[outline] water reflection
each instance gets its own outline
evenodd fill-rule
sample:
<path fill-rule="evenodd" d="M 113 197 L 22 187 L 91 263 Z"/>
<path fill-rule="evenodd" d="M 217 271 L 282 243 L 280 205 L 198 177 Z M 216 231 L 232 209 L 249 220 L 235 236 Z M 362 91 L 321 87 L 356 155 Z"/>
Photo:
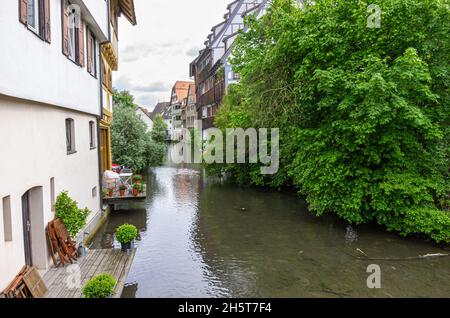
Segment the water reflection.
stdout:
<path fill-rule="evenodd" d="M 112 214 L 102 234 L 96 239 L 95 246 L 104 248 L 114 246 L 113 231 L 119 225 L 126 222 L 137 225 L 140 231 L 137 254 L 129 275 L 123 297 L 355 297 L 406 297 L 427 296 L 450 297 L 450 258 L 408 261 L 376 261 L 382 268 L 382 290 L 369 290 L 366 285 L 367 275 L 366 268 L 375 261 L 358 259 L 357 248 L 372 258 L 398 258 L 443 252 L 439 248 L 427 242 L 411 239 L 405 239 L 372 226 L 352 227 L 329 215 L 318 218 L 307 212 L 306 204 L 293 194 L 235 187 L 217 180 L 206 178 L 200 170 L 187 166 L 157 168 L 150 171 L 147 179 L 149 195 L 146 209 L 119 211 Z"/>
<path fill-rule="evenodd" d="M 136 240 L 138 246 L 141 239 L 141 234 L 147 232 L 147 211 L 145 208 L 135 209 L 137 208 L 123 209 L 112 211 L 110 216 L 104 225 L 103 225 L 98 234 L 91 243 L 90 248 L 97 249 L 120 248 L 120 244 L 115 239 L 115 230 L 121 225 L 127 223 L 135 225 L 138 229 L 140 233 Z"/>

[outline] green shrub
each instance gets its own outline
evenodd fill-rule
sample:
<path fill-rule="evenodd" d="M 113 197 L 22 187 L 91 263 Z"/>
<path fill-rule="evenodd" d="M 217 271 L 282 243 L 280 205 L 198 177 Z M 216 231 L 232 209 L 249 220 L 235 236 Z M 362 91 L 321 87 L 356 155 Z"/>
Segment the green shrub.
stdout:
<path fill-rule="evenodd" d="M 157 142 L 162 144 L 166 142 L 168 129 L 167 125 L 164 121 L 163 117 L 159 113 L 155 118 L 153 128 L 151 132 L 151 136 L 153 140 Z"/>
<path fill-rule="evenodd" d="M 55 207 L 55 216 L 61 220 L 67 229 L 69 233 L 74 238 L 79 232 L 86 224 L 87 217 L 91 212 L 88 208 L 82 209 L 78 208 L 77 203 L 69 196 L 67 191 L 59 194 L 56 200 Z"/>
<path fill-rule="evenodd" d="M 302 10 L 288 0 L 275 0 L 266 15 L 258 20 L 249 18 L 248 31 L 239 35 L 233 54 L 234 70 L 242 76 L 238 86 L 228 90 L 228 95 L 216 118 L 216 125 L 222 129 L 229 127 L 280 127 L 280 170 L 276 176 L 260 176 L 257 165 L 223 165 L 210 170 L 214 172 L 226 170 L 240 183 L 281 187 L 295 187 L 308 202 L 310 211 L 318 215 L 333 213 L 350 223 L 358 224 L 374 222 L 405 235 L 416 235 L 430 237 L 437 241 L 450 241 L 450 218 L 445 201 L 449 190 L 450 142 L 449 116 L 450 112 L 450 61 L 447 56 L 450 49 L 449 0 L 385 0 L 379 3 L 382 13 L 382 28 L 367 28 L 369 1 L 349 1 L 317 0 Z"/>
<path fill-rule="evenodd" d="M 132 242 L 137 236 L 138 232 L 137 228 L 133 225 L 129 224 L 125 224 L 120 226 L 116 229 L 116 239 L 122 244 L 128 244 Z"/>
<path fill-rule="evenodd" d="M 107 298 L 111 296 L 117 283 L 115 278 L 109 274 L 104 274 L 93 277 L 84 287 L 83 290 L 83 294 L 85 298 Z"/>
<path fill-rule="evenodd" d="M 113 121 L 111 127 L 111 145 L 113 158 L 115 162 L 131 168 L 135 172 L 142 172 L 149 166 L 156 166 L 162 163 L 166 149 L 165 144 L 159 142 L 159 140 L 152 139 L 152 133 L 147 131 L 147 127 L 145 123 L 135 112 L 136 106 L 133 101 L 133 97 L 128 91 L 120 92 L 114 91 L 113 97 L 114 113 Z"/>

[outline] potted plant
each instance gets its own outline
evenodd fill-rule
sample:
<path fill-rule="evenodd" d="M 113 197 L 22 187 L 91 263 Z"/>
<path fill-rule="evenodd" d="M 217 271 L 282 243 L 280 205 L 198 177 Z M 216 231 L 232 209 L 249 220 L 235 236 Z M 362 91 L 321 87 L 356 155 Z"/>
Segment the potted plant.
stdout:
<path fill-rule="evenodd" d="M 108 196 L 112 198 L 114 197 L 114 189 L 115 188 L 111 187 L 109 188 L 108 189 Z"/>
<path fill-rule="evenodd" d="M 133 186 L 133 194 L 134 196 L 138 196 L 142 191 L 143 185 L 139 183 L 135 183 Z"/>
<path fill-rule="evenodd" d="M 133 183 L 137 184 L 141 184 L 143 179 L 142 175 L 136 174 L 134 174 L 132 179 L 133 181 Z"/>
<path fill-rule="evenodd" d="M 107 298 L 111 297 L 114 291 L 117 281 L 112 275 L 108 274 L 102 274 L 94 277 L 90 280 L 86 284 L 83 289 L 83 294 L 85 298 Z"/>
<path fill-rule="evenodd" d="M 120 195 L 121 197 L 125 196 L 125 193 L 127 189 L 127 186 L 125 184 L 121 184 L 119 188 Z"/>
<path fill-rule="evenodd" d="M 104 198 L 108 197 L 108 193 L 109 193 L 108 189 L 103 188 L 102 191 L 102 198 Z"/>
<path fill-rule="evenodd" d="M 117 241 L 121 243 L 122 248 L 123 252 L 131 248 L 131 245 L 133 241 L 134 241 L 138 234 L 138 230 L 137 230 L 136 226 L 129 224 L 123 224 L 116 229 L 116 233 L 115 233 Z"/>

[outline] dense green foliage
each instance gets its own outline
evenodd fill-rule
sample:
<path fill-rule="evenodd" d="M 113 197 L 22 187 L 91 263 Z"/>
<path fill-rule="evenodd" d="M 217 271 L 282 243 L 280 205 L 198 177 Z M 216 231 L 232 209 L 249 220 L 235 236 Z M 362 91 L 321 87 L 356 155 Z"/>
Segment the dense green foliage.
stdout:
<path fill-rule="evenodd" d="M 113 103 L 116 105 L 121 105 L 129 107 L 134 109 L 138 106 L 134 103 L 134 98 L 129 91 L 119 91 L 115 89 L 113 91 Z"/>
<path fill-rule="evenodd" d="M 75 237 L 79 232 L 86 224 L 87 218 L 91 211 L 87 208 L 83 209 L 78 208 L 77 202 L 72 199 L 68 194 L 68 192 L 61 192 L 57 197 L 55 205 L 55 217 L 60 219 L 63 223 L 71 236 Z"/>
<path fill-rule="evenodd" d="M 128 244 L 130 243 L 137 237 L 138 233 L 136 226 L 129 224 L 123 224 L 117 228 L 115 233 L 117 241 L 121 243 L 122 244 Z M 142 185 L 138 184 L 134 185 L 142 187 Z"/>
<path fill-rule="evenodd" d="M 160 143 L 165 143 L 167 138 L 168 130 L 167 124 L 164 121 L 163 117 L 159 114 L 154 118 L 153 128 L 151 132 L 152 139 Z"/>
<path fill-rule="evenodd" d="M 117 283 L 115 278 L 109 274 L 102 274 L 96 276 L 86 283 L 83 289 L 83 294 L 85 298 L 92 299 L 96 299 L 107 298 L 111 296 Z"/>
<path fill-rule="evenodd" d="M 146 124 L 138 116 L 135 111 L 136 107 L 133 103 L 132 96 L 127 92 L 116 92 L 114 94 L 114 111 L 113 120 L 111 128 L 111 139 L 113 160 L 118 164 L 127 166 L 131 168 L 136 172 L 140 172 L 149 166 L 158 165 L 162 163 L 166 149 L 165 144 L 156 141 L 152 139 L 151 132 L 147 132 Z"/>
<path fill-rule="evenodd" d="M 241 82 L 230 89 L 216 120 L 217 127 L 280 127 L 280 170 L 275 176 L 260 176 L 258 165 L 230 165 L 209 167 L 214 171 L 228 170 L 239 183 L 277 187 L 295 187 L 308 202 L 311 210 L 318 215 L 331 211 L 350 223 L 376 222 L 404 235 L 416 234 L 430 237 L 437 241 L 450 241 L 450 215 L 444 204 L 448 199 L 449 184 L 450 44 L 450 13 L 448 0 L 386 0 L 379 3 L 382 11 L 381 28 L 367 28 L 367 7 L 371 2 L 355 1 L 314 0 L 315 5 L 308 5 L 302 10 L 288 0 L 276 0 L 263 19 L 248 19 L 249 30 L 238 37 L 233 64 L 241 76 Z"/>

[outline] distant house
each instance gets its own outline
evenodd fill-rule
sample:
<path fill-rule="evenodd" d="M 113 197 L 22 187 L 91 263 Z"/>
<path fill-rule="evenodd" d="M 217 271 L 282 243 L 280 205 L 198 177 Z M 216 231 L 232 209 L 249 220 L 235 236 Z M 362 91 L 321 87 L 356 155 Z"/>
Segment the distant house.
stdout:
<path fill-rule="evenodd" d="M 157 116 L 157 115 L 161 115 L 168 128 L 168 133 L 170 136 L 172 132 L 171 111 L 170 106 L 170 102 L 159 102 L 155 107 L 153 111 L 150 116 L 150 117 L 154 123 Z"/>
<path fill-rule="evenodd" d="M 181 138 L 182 118 L 182 111 L 183 101 L 187 98 L 190 85 L 195 83 L 194 82 L 182 81 L 177 81 L 173 87 L 171 93 L 171 100 L 170 104 L 171 116 L 172 131 L 171 138 L 174 140 Z"/>
<path fill-rule="evenodd" d="M 196 104 L 198 120 L 202 120 L 202 129 L 205 130 L 214 126 L 214 119 L 222 103 L 228 85 L 239 81 L 239 74 L 234 73 L 229 61 L 234 47 L 234 42 L 241 30 L 245 30 L 244 19 L 248 16 L 252 15 L 257 18 L 261 17 L 270 3 L 268 0 L 235 0 L 229 4 L 223 21 L 213 27 L 205 42 L 205 46 L 199 53 L 195 60 L 190 63 L 190 77 L 195 79 Z"/>
<path fill-rule="evenodd" d="M 197 126 L 197 114 L 196 101 L 196 97 L 195 84 L 191 84 L 189 87 L 188 96 L 186 99 L 185 115 L 186 119 L 185 124 L 183 127 L 191 129 L 195 128 L 199 128 Z"/>
<path fill-rule="evenodd" d="M 153 128 L 153 121 L 151 117 L 151 114 L 149 110 L 143 107 L 138 107 L 136 110 L 137 115 L 144 121 L 147 127 L 147 131 L 151 131 Z"/>

